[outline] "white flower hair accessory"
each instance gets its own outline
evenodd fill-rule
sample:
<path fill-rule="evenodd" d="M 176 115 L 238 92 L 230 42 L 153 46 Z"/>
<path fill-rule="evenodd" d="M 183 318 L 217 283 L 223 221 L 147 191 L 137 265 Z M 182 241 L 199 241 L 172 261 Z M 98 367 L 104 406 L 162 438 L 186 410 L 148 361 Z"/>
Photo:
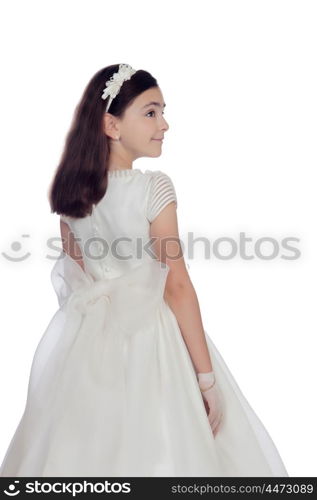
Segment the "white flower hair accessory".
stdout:
<path fill-rule="evenodd" d="M 113 99 L 117 96 L 124 81 L 129 80 L 134 73 L 137 71 L 130 66 L 131 65 L 125 64 L 120 64 L 118 72 L 114 73 L 110 79 L 106 82 L 106 86 L 103 90 L 103 94 L 102 94 L 101 98 L 105 100 L 109 95 L 108 104 L 107 102 L 106 113 L 110 106 Z"/>

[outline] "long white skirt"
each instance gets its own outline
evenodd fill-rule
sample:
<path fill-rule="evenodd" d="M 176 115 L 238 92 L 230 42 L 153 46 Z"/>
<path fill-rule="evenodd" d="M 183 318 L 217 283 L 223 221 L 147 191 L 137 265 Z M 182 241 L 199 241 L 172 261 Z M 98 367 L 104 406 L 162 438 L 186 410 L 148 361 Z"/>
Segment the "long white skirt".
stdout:
<path fill-rule="evenodd" d="M 163 298 L 164 287 L 169 268 L 156 261 L 146 263 L 115 279 L 95 281 L 81 269 L 77 263 L 64 254 L 64 258 L 57 261 L 52 271 L 52 281 L 59 300 L 59 308 L 51 320 L 41 339 L 34 355 L 29 382 L 26 407 L 0 468 L 0 476 L 79 477 L 83 476 L 134 477 L 174 476 L 178 477 L 269 476 L 288 476 L 278 451 L 262 423 L 246 400 L 213 342 L 205 332 L 207 342 L 223 406 L 223 419 L 215 438 L 211 429 L 193 365 L 175 316 Z"/>

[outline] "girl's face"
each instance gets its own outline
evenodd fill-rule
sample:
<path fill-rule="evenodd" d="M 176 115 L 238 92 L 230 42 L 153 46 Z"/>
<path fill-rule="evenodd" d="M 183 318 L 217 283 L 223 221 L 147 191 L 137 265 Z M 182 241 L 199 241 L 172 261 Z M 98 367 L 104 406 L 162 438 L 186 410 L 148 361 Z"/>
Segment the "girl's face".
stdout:
<path fill-rule="evenodd" d="M 121 120 L 106 112 L 106 132 L 109 137 L 113 139 L 111 142 L 111 154 L 119 157 L 128 161 L 132 161 L 140 157 L 156 157 L 161 154 L 162 146 L 162 141 L 157 139 L 163 139 L 165 133 L 169 127 L 164 117 L 164 109 L 165 105 L 161 90 L 156 86 L 145 91 L 135 98 L 134 102 L 127 108 Z M 120 136 L 120 141 L 115 139 Z"/>

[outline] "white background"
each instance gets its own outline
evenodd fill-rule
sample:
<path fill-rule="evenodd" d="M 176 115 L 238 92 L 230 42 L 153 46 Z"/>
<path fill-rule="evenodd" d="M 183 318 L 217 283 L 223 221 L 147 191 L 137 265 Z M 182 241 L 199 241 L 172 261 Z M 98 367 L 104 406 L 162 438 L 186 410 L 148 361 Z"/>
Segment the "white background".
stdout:
<path fill-rule="evenodd" d="M 281 455 L 290 476 L 316 476 L 317 415 L 316 408 L 316 28 L 316 3 L 312 1 L 162 1 L 154 3 L 143 1 L 34 1 L 1 3 L 1 145 L 1 241 L 0 394 L 1 400 L 0 461 L 24 411 L 29 373 L 35 349 L 57 307 L 57 299 L 51 286 L 50 273 L 55 261 L 47 258 L 46 238 L 59 235 L 59 216 L 50 213 L 48 189 L 63 148 L 74 110 L 88 81 L 102 67 L 123 62 L 150 72 L 158 81 L 166 103 L 165 116 L 170 126 L 159 159 L 143 158 L 134 163 L 134 168 L 161 170 L 169 174 L 177 192 L 180 235 L 185 242 L 189 231 L 212 242 L 221 237 L 232 238 L 239 245 L 239 232 L 252 239 L 247 244 L 247 254 L 256 256 L 252 261 L 241 258 L 239 249 L 235 258 L 222 260 L 213 255 L 204 259 L 201 242 L 196 244 L 194 260 L 185 256 L 200 303 L 204 325 L 249 402 L 267 428 Z M 255 254 L 255 242 L 263 237 L 275 238 L 279 253 L 273 260 L 263 260 Z M 281 256 L 293 254 L 282 247 L 282 239 L 288 237 L 299 238 L 294 244 L 300 251 L 299 259 L 285 260 Z M 269 255 L 273 246 L 263 244 L 262 253 Z M 11 261 L 28 253 L 28 257 L 19 262 Z M 221 252 L 227 254 L 230 247 L 223 245 Z M 20 249 L 10 246 L 19 241 Z"/>

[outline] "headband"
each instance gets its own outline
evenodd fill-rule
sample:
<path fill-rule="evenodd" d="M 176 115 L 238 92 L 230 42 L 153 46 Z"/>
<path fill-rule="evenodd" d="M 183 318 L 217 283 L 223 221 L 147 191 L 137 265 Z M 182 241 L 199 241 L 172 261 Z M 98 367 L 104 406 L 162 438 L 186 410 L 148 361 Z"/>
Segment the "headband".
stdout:
<path fill-rule="evenodd" d="M 110 79 L 106 82 L 106 86 L 103 90 L 103 94 L 102 94 L 101 98 L 105 100 L 109 95 L 109 99 L 106 108 L 106 113 L 111 105 L 113 99 L 117 96 L 124 81 L 129 80 L 134 73 L 137 71 L 130 66 L 131 65 L 125 64 L 120 64 L 118 72 L 114 73 Z"/>

